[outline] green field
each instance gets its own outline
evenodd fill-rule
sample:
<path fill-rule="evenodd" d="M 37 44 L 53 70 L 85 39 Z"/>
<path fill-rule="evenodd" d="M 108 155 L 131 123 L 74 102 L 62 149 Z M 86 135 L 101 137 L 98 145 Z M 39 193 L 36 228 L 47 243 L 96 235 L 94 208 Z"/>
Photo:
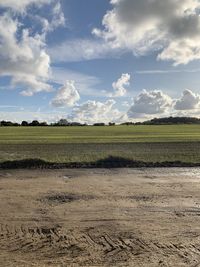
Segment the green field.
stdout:
<path fill-rule="evenodd" d="M 142 125 L 138 126 L 102 126 L 93 127 L 95 126 L 72 127 L 0 127 L 0 144 L 55 144 L 78 143 L 110 143 L 145 142 L 182 142 L 200 141 L 200 125 L 171 125 L 153 126 Z"/>
<path fill-rule="evenodd" d="M 35 158 L 51 162 L 91 162 L 111 156 L 127 158 L 133 160 L 138 160 L 148 162 L 176 161 L 177 160 L 187 162 L 200 162 L 200 125 L 180 125 L 150 126 L 139 125 L 141 126 L 107 126 L 103 127 L 99 126 L 69 127 L 0 127 L 0 162 L 11 160 L 17 160 Z"/>

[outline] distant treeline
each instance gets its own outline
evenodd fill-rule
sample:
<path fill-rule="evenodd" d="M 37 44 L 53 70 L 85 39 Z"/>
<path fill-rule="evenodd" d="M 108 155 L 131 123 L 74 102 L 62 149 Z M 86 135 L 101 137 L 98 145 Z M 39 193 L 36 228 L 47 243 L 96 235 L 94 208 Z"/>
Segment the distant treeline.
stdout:
<path fill-rule="evenodd" d="M 21 123 L 17 123 L 9 121 L 0 121 L 0 126 L 27 126 L 25 127 L 30 126 L 45 126 L 43 127 L 48 126 L 84 126 L 87 124 L 83 124 L 76 122 L 68 122 L 67 120 L 63 119 L 62 119 L 57 122 L 48 124 L 47 122 L 40 122 L 37 120 L 33 120 L 32 122 L 22 121 Z"/>
<path fill-rule="evenodd" d="M 122 125 L 167 125 L 186 124 L 200 124 L 200 120 L 199 118 L 191 117 L 168 117 L 166 118 L 154 118 L 154 119 L 142 122 L 126 122 L 119 124 Z M 83 124 L 78 122 L 69 122 L 65 119 L 62 119 L 57 122 L 48 124 L 47 122 L 39 122 L 38 120 L 34 120 L 31 122 L 23 121 L 20 123 L 13 122 L 9 121 L 0 121 L 0 125 L 1 127 L 12 126 L 45 126 L 87 126 L 87 124 Z M 110 124 L 100 123 L 95 123 L 91 126 L 115 126 L 116 124 L 112 122 L 108 123 Z"/>
<path fill-rule="evenodd" d="M 167 117 L 165 118 L 154 118 L 154 119 L 142 122 L 135 122 L 137 123 L 131 122 L 127 122 L 120 124 L 123 125 L 165 125 L 188 124 L 200 124 L 200 119 L 195 117 Z"/>

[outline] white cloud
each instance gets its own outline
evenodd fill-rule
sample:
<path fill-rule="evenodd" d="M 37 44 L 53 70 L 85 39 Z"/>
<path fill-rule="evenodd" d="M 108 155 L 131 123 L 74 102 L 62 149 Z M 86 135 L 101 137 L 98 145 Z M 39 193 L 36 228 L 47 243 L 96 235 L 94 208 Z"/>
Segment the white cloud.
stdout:
<path fill-rule="evenodd" d="M 48 55 L 45 50 L 45 43 L 43 39 L 43 36 L 38 34 L 31 36 L 28 29 L 23 29 L 20 33 L 20 23 L 16 20 L 12 19 L 8 13 L 4 13 L 0 18 L 0 76 L 11 76 L 13 85 L 19 84 L 24 85 L 28 88 L 21 94 L 28 95 L 32 95 L 36 92 L 41 91 L 51 91 L 51 86 L 47 82 L 49 76 L 50 64 L 50 59 Z"/>
<path fill-rule="evenodd" d="M 51 0 L 0 0 L 0 7 L 9 8 L 17 12 L 21 12 L 21 13 L 25 11 L 28 6 L 33 5 L 41 6 L 41 5 L 50 3 L 53 1 Z"/>
<path fill-rule="evenodd" d="M 126 73 L 127 74 L 122 74 L 120 78 L 115 82 L 112 85 L 113 88 L 115 92 L 110 96 L 115 97 L 120 97 L 126 95 L 127 92 L 125 86 L 129 86 L 130 84 L 130 78 L 131 78 L 130 74 Z"/>
<path fill-rule="evenodd" d="M 62 9 L 60 2 L 56 2 L 54 6 L 52 6 L 52 8 L 51 17 L 52 17 L 50 21 L 47 19 L 38 15 L 33 17 L 34 18 L 37 20 L 39 20 L 42 26 L 44 34 L 54 31 L 57 28 L 61 26 L 65 26 L 65 17 L 63 12 Z"/>
<path fill-rule="evenodd" d="M 77 101 L 79 101 L 80 97 L 78 92 L 75 86 L 75 82 L 71 80 L 67 80 L 63 86 L 58 90 L 56 95 L 52 101 L 51 100 L 51 105 L 55 107 L 70 107 L 74 106 Z"/>
<path fill-rule="evenodd" d="M 70 121 L 76 121 L 78 122 L 92 124 L 96 122 L 102 122 L 106 123 L 111 122 L 121 123 L 127 121 L 142 121 L 151 119 L 155 117 L 182 116 L 200 116 L 200 95 L 196 94 L 189 90 L 185 90 L 179 100 L 173 99 L 162 91 L 158 90 L 149 91 L 143 90 L 138 96 L 134 98 L 132 104 L 126 101 L 121 103 L 123 111 L 119 111 L 115 106 L 116 102 L 112 99 L 104 102 L 92 101 L 91 100 L 79 105 L 76 104 L 73 108 L 70 115 L 68 115 L 64 112 L 57 111 L 55 112 L 45 112 L 39 108 L 36 112 L 31 111 L 27 111 L 23 108 L 18 106 L 2 105 L 0 113 L 1 119 L 16 121 L 39 119 L 37 120 L 52 122 L 64 118 Z M 78 102 L 78 97 L 75 91 L 70 94 L 69 85 L 67 90 L 63 85 L 63 91 L 61 87 L 57 93 L 56 97 L 53 99 L 52 104 L 57 107 L 71 106 L 75 104 L 75 96 Z M 7 111 L 7 109 L 11 109 L 11 111 Z"/>
<path fill-rule="evenodd" d="M 198 94 L 193 93 L 192 91 L 187 89 L 188 90 L 184 90 L 184 91 L 181 98 L 176 101 L 175 104 L 174 108 L 177 110 L 192 110 L 200 108 L 200 95 Z"/>
<path fill-rule="evenodd" d="M 154 75 L 159 74 L 157 75 L 163 74 L 184 73 L 196 73 L 200 72 L 200 69 L 198 68 L 191 69 L 193 68 L 189 69 L 176 69 L 172 68 L 174 69 L 167 69 L 165 70 L 159 69 L 139 70 L 134 73 L 141 74 L 145 74 Z"/>
<path fill-rule="evenodd" d="M 134 102 L 128 112 L 128 116 L 131 118 L 144 116 L 145 114 L 148 115 L 153 115 L 160 114 L 165 115 L 168 110 L 172 107 L 172 99 L 166 94 L 159 90 L 149 91 L 143 90 L 143 92 L 138 95 L 138 96 L 134 98 Z"/>
<path fill-rule="evenodd" d="M 77 88 L 79 88 L 79 93 L 80 91 L 81 95 L 90 96 L 103 96 L 106 94 L 104 93 L 103 93 L 99 90 L 95 89 L 101 82 L 101 80 L 99 78 L 82 73 L 70 70 L 65 68 L 59 67 L 52 67 L 52 71 L 50 80 L 55 83 L 60 84 L 64 84 L 66 80 L 66 76 L 68 80 L 74 80 L 76 84 Z"/>
<path fill-rule="evenodd" d="M 74 108 L 71 115 L 70 115 L 68 119 L 72 121 L 76 121 L 78 122 L 91 124 L 101 122 L 107 123 L 111 121 L 116 121 L 122 116 L 121 112 L 113 107 L 116 102 L 113 100 L 109 100 L 104 103 L 96 101 L 88 101 L 85 103 Z"/>
<path fill-rule="evenodd" d="M 73 40 L 68 40 L 60 44 L 54 46 L 48 49 L 48 53 L 49 53 L 51 57 L 53 62 L 76 62 L 80 61 L 97 59 L 110 57 L 115 56 L 118 52 L 118 56 L 121 52 L 117 49 L 114 49 L 108 44 L 104 42 L 99 40 L 81 39 L 71 39 Z"/>
<path fill-rule="evenodd" d="M 0 76 L 7 76 L 11 77 L 11 83 L 12 87 L 16 87 L 18 85 L 22 86 L 22 90 L 21 94 L 24 96 L 31 96 L 36 93 L 43 91 L 48 92 L 52 91 L 52 87 L 49 82 L 51 70 L 50 63 L 51 65 L 50 58 L 46 50 L 46 36 L 48 32 L 52 31 L 58 27 L 65 25 L 65 18 L 59 0 L 22 0 L 18 1 L 14 0 L 0 0 L 0 8 L 5 8 L 0 16 Z M 50 12 L 47 16 L 52 18 L 48 20 L 44 17 L 40 17 L 38 14 L 35 19 L 30 12 L 26 12 L 28 7 L 32 5 L 36 6 L 39 8 L 45 4 L 50 4 Z M 34 21 L 38 18 L 40 25 L 36 30 L 34 27 L 34 23 L 32 28 L 26 28 L 23 22 L 27 16 L 29 20 Z M 19 12 L 16 17 L 15 12 Z"/>
<path fill-rule="evenodd" d="M 63 11 L 62 13 L 62 8 L 60 2 L 57 2 L 55 6 L 53 8 L 53 18 L 52 23 L 51 23 L 53 28 L 56 28 L 60 26 L 64 26 L 65 24 L 65 17 Z"/>
<path fill-rule="evenodd" d="M 158 59 L 163 60 L 169 60 L 174 62 L 174 65 L 182 64 L 186 64 L 191 61 L 200 58 L 200 18 L 199 14 L 200 4 L 199 0 L 153 0 L 149 1 L 145 0 L 112 0 L 113 9 L 107 12 L 102 21 L 105 30 L 95 29 L 92 32 L 97 36 L 102 37 L 108 44 L 114 48 L 124 48 L 134 52 L 134 54 L 144 54 L 150 51 L 158 51 Z"/>
<path fill-rule="evenodd" d="M 190 62 L 191 61 L 200 59 L 200 37 L 198 40 L 197 38 L 193 40 L 189 39 L 184 39 L 172 41 L 158 56 L 158 59 L 163 60 L 172 60 L 174 61 L 174 65 L 176 66 L 180 64 L 186 64 Z M 198 36 L 200 33 L 200 29 L 198 32 Z"/>

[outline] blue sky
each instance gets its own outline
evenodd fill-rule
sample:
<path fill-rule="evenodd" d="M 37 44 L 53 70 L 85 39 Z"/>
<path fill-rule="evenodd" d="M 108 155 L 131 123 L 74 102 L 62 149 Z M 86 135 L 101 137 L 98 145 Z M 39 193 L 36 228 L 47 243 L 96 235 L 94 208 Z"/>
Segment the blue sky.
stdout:
<path fill-rule="evenodd" d="M 0 119 L 17 121 L 38 119 L 50 122 L 61 118 L 88 123 L 113 121 L 120 122 L 128 120 L 135 121 L 172 115 L 181 116 L 199 116 L 200 98 L 199 92 L 200 56 L 200 22 L 199 13 L 200 3 L 196 0 L 157 0 L 149 1 L 143 0 L 139 2 L 135 0 L 46 0 L 2 0 L 0 4 Z"/>

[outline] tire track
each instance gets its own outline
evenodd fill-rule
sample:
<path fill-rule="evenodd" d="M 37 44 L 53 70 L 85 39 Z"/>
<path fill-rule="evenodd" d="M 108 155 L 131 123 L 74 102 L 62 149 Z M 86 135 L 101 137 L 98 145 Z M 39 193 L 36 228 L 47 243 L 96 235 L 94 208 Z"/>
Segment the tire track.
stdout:
<path fill-rule="evenodd" d="M 145 257 L 149 259 L 149 262 L 153 261 L 157 262 L 157 266 L 167 266 L 167 259 L 172 257 L 180 262 L 185 266 L 195 266 L 200 260 L 200 240 L 196 239 L 196 242 L 186 244 L 165 243 L 148 240 L 139 237 L 133 233 L 121 233 L 113 235 L 99 228 L 91 233 L 89 229 L 82 232 L 78 232 L 75 230 L 67 231 L 58 225 L 54 226 L 44 226 L 4 224 L 0 224 L 0 250 L 7 253 L 12 252 L 21 254 L 25 253 L 32 254 L 42 259 L 50 258 L 55 258 L 59 263 L 59 259 L 64 258 L 69 262 L 72 261 L 76 263 L 84 263 L 97 264 L 108 263 L 113 264 L 116 262 L 133 262 Z"/>

